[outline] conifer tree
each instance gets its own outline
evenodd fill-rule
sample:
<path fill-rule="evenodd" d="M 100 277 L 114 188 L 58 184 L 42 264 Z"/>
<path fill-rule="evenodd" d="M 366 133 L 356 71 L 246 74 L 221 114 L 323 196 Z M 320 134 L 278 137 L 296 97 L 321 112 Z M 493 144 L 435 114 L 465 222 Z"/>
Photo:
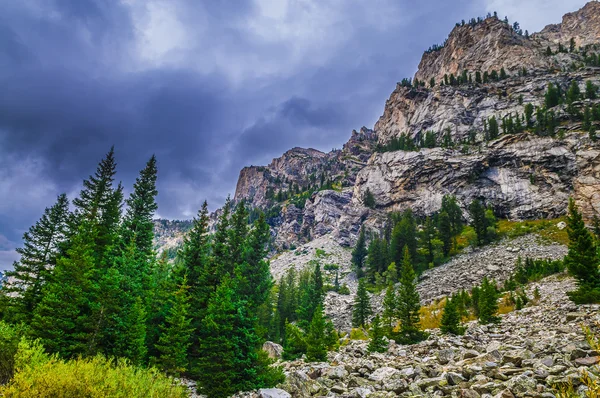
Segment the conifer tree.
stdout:
<path fill-rule="evenodd" d="M 598 88 L 593 82 L 588 80 L 586 83 L 586 90 L 585 88 L 586 98 L 587 98 L 591 100 L 595 100 L 597 98 L 597 94 Z"/>
<path fill-rule="evenodd" d="M 169 299 L 169 311 L 165 318 L 164 323 L 160 326 L 161 334 L 158 342 L 156 346 L 159 356 L 154 361 L 168 374 L 178 377 L 188 370 L 188 349 L 192 342 L 191 338 L 193 330 L 191 323 L 192 319 L 189 317 L 190 309 L 190 299 L 188 291 L 187 281 L 185 277 L 181 285 L 174 291 Z"/>
<path fill-rule="evenodd" d="M 433 222 L 430 216 L 426 218 L 421 234 L 421 240 L 426 253 L 426 260 L 428 265 L 432 265 L 434 262 L 434 247 L 433 242 L 436 236 L 436 230 Z"/>
<path fill-rule="evenodd" d="M 440 240 L 442 241 L 443 245 L 442 249 L 445 256 L 446 256 L 450 253 L 453 243 L 452 228 L 450 218 L 447 212 L 443 211 L 438 215 L 438 229 Z"/>
<path fill-rule="evenodd" d="M 353 312 L 352 323 L 354 327 L 365 327 L 368 322 L 368 319 L 372 312 L 370 300 L 366 287 L 365 278 L 359 280 L 358 287 L 353 307 Z"/>
<path fill-rule="evenodd" d="M 239 292 L 248 302 L 253 311 L 266 302 L 273 285 L 269 264 L 265 259 L 267 252 L 267 247 L 270 237 L 270 230 L 262 211 L 257 220 L 254 222 L 252 230 L 248 233 L 246 241 L 240 243 L 243 247 L 242 262 L 236 267 L 235 271 Z M 319 267 L 319 274 L 321 289 L 321 293 L 323 289 L 323 282 Z"/>
<path fill-rule="evenodd" d="M 548 86 L 547 91 L 545 95 L 545 107 L 548 109 L 555 107 L 555 106 L 559 105 L 560 101 L 560 92 L 558 88 L 551 83 L 549 83 Z"/>
<path fill-rule="evenodd" d="M 534 109 L 532 104 L 531 103 L 527 103 L 524 108 L 525 118 L 525 123 L 527 128 L 531 128 L 532 124 L 532 120 L 533 112 Z"/>
<path fill-rule="evenodd" d="M 371 339 L 367 348 L 369 352 L 378 352 L 382 353 L 387 351 L 388 345 L 385 339 L 381 324 L 380 317 L 378 313 L 374 318 L 371 326 L 370 335 Z"/>
<path fill-rule="evenodd" d="M 394 287 L 391 283 L 387 288 L 383 301 L 383 308 L 382 317 L 383 327 L 389 335 L 393 329 L 394 321 L 396 317 L 397 309 L 397 303 L 396 292 Z"/>
<path fill-rule="evenodd" d="M 569 297 L 578 304 L 591 303 L 600 301 L 600 272 L 599 268 L 600 263 L 600 259 L 598 255 L 597 248 L 592 235 L 586 227 L 581 214 L 578 210 L 573 199 L 569 200 L 569 212 L 567 221 L 569 240 L 569 250 L 564 259 L 565 265 L 571 274 L 576 278 L 578 286 L 577 290 L 569 293 Z"/>
<path fill-rule="evenodd" d="M 464 330 L 460 325 L 460 315 L 458 309 L 458 299 L 449 297 L 446 302 L 442 316 L 440 329 L 442 333 L 449 334 L 459 335 L 463 334 Z"/>
<path fill-rule="evenodd" d="M 306 340 L 307 344 L 307 350 L 306 354 L 309 361 L 326 361 L 327 357 L 326 328 L 326 321 L 323 312 L 323 308 L 320 304 L 315 310 L 314 315 L 309 326 Z"/>
<path fill-rule="evenodd" d="M 475 231 L 477 238 L 477 245 L 482 245 L 486 243 L 487 229 L 488 226 L 486 221 L 485 214 L 485 209 L 479 200 L 475 199 L 471 203 L 469 207 L 469 213 L 472 220 L 471 224 Z"/>
<path fill-rule="evenodd" d="M 398 301 L 397 305 L 398 313 L 398 318 L 401 324 L 400 332 L 407 337 L 411 338 L 417 334 L 420 317 L 419 313 L 420 309 L 420 296 L 416 289 L 416 275 L 413 268 L 411 259 L 407 246 L 404 250 L 404 255 L 400 280 L 400 285 L 397 297 Z"/>
<path fill-rule="evenodd" d="M 498 293 L 495 285 L 490 282 L 487 278 L 484 278 L 481 287 L 478 299 L 478 315 L 479 319 L 482 324 L 496 323 L 500 321 L 500 318 L 496 315 L 498 310 Z"/>
<path fill-rule="evenodd" d="M 69 206 L 67 195 L 63 194 L 57 197 L 56 203 L 51 208 L 46 208 L 42 217 L 23 236 L 23 247 L 15 249 L 20 256 L 20 260 L 13 264 L 13 270 L 6 271 L 4 275 L 10 283 L 6 283 L 1 287 L 10 299 L 11 304 L 10 311 L 10 317 L 13 322 L 25 321 L 29 322 L 33 316 L 33 312 L 42 298 L 42 289 L 46 282 L 59 254 L 61 244 L 65 241 L 68 230 Z"/>
<path fill-rule="evenodd" d="M 89 323 L 92 304 L 88 293 L 92 290 L 91 277 L 94 267 L 93 236 L 89 236 L 84 225 L 80 225 L 78 233 L 74 234 L 66 257 L 62 257 L 58 259 L 51 278 L 44 287 L 41 301 L 34 311 L 31 327 L 32 337 L 39 338 L 48 352 L 59 354 L 63 357 L 68 357 L 89 352 L 90 327 Z"/>
<path fill-rule="evenodd" d="M 373 194 L 370 190 L 368 187 L 364 194 L 363 198 L 363 202 L 364 206 L 373 209 L 376 207 L 376 202 L 375 198 Z"/>
<path fill-rule="evenodd" d="M 499 130 L 498 123 L 495 116 L 493 116 L 489 119 L 488 126 L 489 124 L 488 131 L 489 139 L 492 140 L 498 138 L 499 134 Z"/>
<path fill-rule="evenodd" d="M 145 167 L 141 172 L 134 185 L 134 189 L 129 198 L 126 200 L 127 208 L 123 221 L 122 230 L 122 238 L 125 245 L 133 240 L 138 254 L 142 256 L 145 263 L 154 257 L 153 246 L 153 240 L 154 236 L 152 219 L 158 207 L 155 200 L 158 193 L 156 188 L 157 172 L 156 157 L 153 155 L 147 163 Z"/>
<path fill-rule="evenodd" d="M 401 264 L 403 260 L 403 252 L 405 247 L 408 248 L 411 258 L 416 258 L 417 250 L 417 243 L 416 222 L 412 210 L 409 208 L 403 212 L 401 220 L 397 223 L 392 232 L 391 244 L 392 260 L 397 264 Z"/>
<path fill-rule="evenodd" d="M 355 246 L 352 252 L 352 263 L 359 279 L 363 276 L 363 268 L 365 259 L 367 256 L 366 239 L 364 226 L 361 226 L 359 236 Z"/>

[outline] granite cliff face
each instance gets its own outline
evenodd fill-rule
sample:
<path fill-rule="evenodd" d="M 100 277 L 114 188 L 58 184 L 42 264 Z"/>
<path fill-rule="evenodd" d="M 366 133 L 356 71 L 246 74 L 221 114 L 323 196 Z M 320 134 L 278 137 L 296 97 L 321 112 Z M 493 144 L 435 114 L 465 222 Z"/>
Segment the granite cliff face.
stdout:
<path fill-rule="evenodd" d="M 572 117 L 573 109 L 582 113 L 585 107 L 599 105 L 599 99 L 584 99 L 574 103 L 570 114 L 565 103 L 552 108 L 557 124 L 553 137 L 536 134 L 531 130 L 516 134 L 502 134 L 496 139 L 486 139 L 486 128 L 491 116 L 499 121 L 518 116 L 524 122 L 524 108 L 528 103 L 535 109 L 544 107 L 545 95 L 549 82 L 566 92 L 574 81 L 584 93 L 588 81 L 600 87 L 600 68 L 586 65 L 586 56 L 596 52 L 600 43 L 600 2 L 593 1 L 578 11 L 565 15 L 562 23 L 548 26 L 539 33 L 527 35 L 517 31 L 509 24 L 495 17 L 456 25 L 444 46 L 424 54 L 415 77 L 421 85 L 398 84 L 386 102 L 382 115 L 372 130 L 365 128 L 354 132 L 342 149 L 326 153 L 311 149 L 294 148 L 264 167 L 248 167 L 241 171 L 234 200 L 245 200 L 253 207 L 278 210 L 278 216 L 271 219 L 276 249 L 292 248 L 323 236 L 328 236 L 344 246 L 352 245 L 362 224 L 377 230 L 389 212 L 411 207 L 417 215 L 427 215 L 437 212 L 444 194 L 455 194 L 463 208 L 476 197 L 493 207 L 498 215 L 512 219 L 530 219 L 556 217 L 564 214 L 569 197 L 574 197 L 587 218 L 600 213 L 600 145 L 590 139 L 580 120 Z M 437 143 L 434 148 L 415 151 L 380 151 L 382 147 L 405 135 L 418 143 L 423 140 L 426 132 L 434 135 Z M 506 77 L 479 82 L 475 74 L 498 72 L 505 69 Z M 443 84 L 445 75 L 461 76 L 465 70 L 470 78 L 455 84 Z M 373 210 L 362 205 L 367 189 L 374 194 L 376 205 Z M 440 147 L 444 136 L 449 136 L 454 144 L 450 149 Z M 536 124 L 536 112 L 532 112 L 531 123 Z M 570 52 L 572 38 L 575 43 L 575 51 Z M 429 83 L 432 77 L 436 83 L 432 88 Z M 553 54 L 546 54 L 549 46 Z"/>

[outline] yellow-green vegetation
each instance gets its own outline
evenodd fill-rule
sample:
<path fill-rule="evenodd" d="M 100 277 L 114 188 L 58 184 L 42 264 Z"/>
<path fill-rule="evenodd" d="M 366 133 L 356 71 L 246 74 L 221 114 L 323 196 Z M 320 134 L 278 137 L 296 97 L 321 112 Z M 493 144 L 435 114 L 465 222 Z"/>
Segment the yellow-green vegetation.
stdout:
<path fill-rule="evenodd" d="M 498 314 L 506 314 L 512 312 L 516 310 L 515 304 L 511 299 L 510 293 L 505 293 L 507 294 L 504 294 L 498 306 Z"/>
<path fill-rule="evenodd" d="M 590 368 L 584 372 L 581 378 L 581 382 L 587 389 L 583 394 L 583 395 L 575 390 L 572 384 L 565 386 L 555 386 L 557 389 L 557 398 L 580 398 L 578 397 L 596 398 L 600 397 L 600 366 L 597 365 Z M 600 350 L 600 336 L 594 335 L 588 327 L 584 327 L 584 331 L 587 337 L 587 340 L 593 350 L 597 352 Z"/>
<path fill-rule="evenodd" d="M 185 387 L 180 385 L 154 368 L 146 369 L 134 366 L 125 360 L 113 361 L 101 356 L 97 356 L 85 359 L 81 358 L 65 361 L 45 353 L 43 348 L 39 342 L 31 342 L 22 338 L 15 356 L 15 375 L 9 383 L 0 387 L 0 396 L 4 397 L 25 398 L 33 397 L 40 398 L 52 397 L 67 398 L 77 398 L 81 397 L 98 398 L 112 397 L 141 398 L 151 397 L 162 398 L 185 398 L 190 394 Z"/>
<path fill-rule="evenodd" d="M 426 306 L 422 306 L 420 310 L 420 328 L 423 330 L 438 328 L 440 327 L 442 314 L 447 299 L 441 299 L 443 300 L 436 301 Z"/>
<path fill-rule="evenodd" d="M 535 233 L 546 240 L 566 245 L 569 243 L 568 234 L 566 228 L 560 230 L 556 224 L 567 220 L 563 217 L 555 219 L 547 220 L 517 221 L 501 220 L 498 221 L 498 231 L 500 236 L 505 236 L 510 238 L 514 238 L 528 234 Z"/>
<path fill-rule="evenodd" d="M 353 328 L 350 333 L 350 339 L 353 340 L 368 340 L 369 338 L 367 332 L 362 328 Z"/>

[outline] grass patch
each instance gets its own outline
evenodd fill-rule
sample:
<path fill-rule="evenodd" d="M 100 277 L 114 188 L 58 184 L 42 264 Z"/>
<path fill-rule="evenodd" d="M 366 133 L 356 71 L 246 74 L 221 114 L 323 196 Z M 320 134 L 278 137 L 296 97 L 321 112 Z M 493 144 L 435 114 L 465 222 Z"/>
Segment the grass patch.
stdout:
<path fill-rule="evenodd" d="M 498 231 L 500 236 L 504 236 L 510 238 L 514 238 L 530 234 L 535 233 L 550 242 L 568 245 L 568 236 L 567 229 L 560 230 L 557 226 L 558 223 L 566 220 L 565 216 L 560 218 L 549 220 L 512 221 L 506 220 L 498 220 Z"/>

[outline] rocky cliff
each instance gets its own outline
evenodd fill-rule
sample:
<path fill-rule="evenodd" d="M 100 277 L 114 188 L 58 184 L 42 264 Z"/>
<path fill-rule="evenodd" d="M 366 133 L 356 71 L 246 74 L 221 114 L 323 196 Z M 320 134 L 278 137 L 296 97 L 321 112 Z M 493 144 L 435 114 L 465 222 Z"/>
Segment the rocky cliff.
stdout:
<path fill-rule="evenodd" d="M 552 108 L 555 125 L 553 134 L 535 132 L 536 109 L 544 109 L 547 87 L 550 82 L 565 93 L 574 81 L 583 93 L 589 83 L 600 86 L 600 69 L 588 62 L 589 54 L 596 54 L 600 39 L 600 3 L 593 1 L 580 10 L 566 15 L 560 24 L 547 26 L 541 33 L 527 35 L 496 17 L 456 25 L 444 46 L 424 54 L 415 77 L 419 84 L 398 84 L 386 102 L 382 115 L 372 130 L 365 128 L 354 132 L 343 149 L 325 153 L 310 149 L 292 149 L 266 167 L 247 167 L 240 173 L 235 198 L 264 209 L 277 207 L 280 216 L 272 222 L 277 249 L 294 247 L 322 236 L 330 236 L 342 245 L 351 245 L 363 223 L 377 230 L 388 212 L 411 207 L 418 216 L 437 212 L 444 194 L 455 194 L 463 208 L 473 199 L 477 198 L 492 206 L 500 216 L 512 219 L 529 219 L 555 217 L 564 214 L 569 196 L 575 198 L 588 218 L 600 213 L 600 145 L 590 139 L 579 118 L 572 115 L 599 104 L 600 100 L 586 98 L 571 104 L 570 109 L 564 102 Z M 525 124 L 525 108 L 529 103 L 534 111 L 529 126 L 516 134 L 503 134 L 490 140 L 487 131 L 490 118 L 494 117 L 501 126 L 509 118 L 517 118 Z M 408 137 L 417 145 L 424 140 L 426 133 L 434 135 L 436 143 L 433 147 L 409 151 L 380 149 L 402 137 Z M 367 189 L 374 194 L 376 205 L 373 210 L 362 205 Z M 476 73 L 487 74 L 487 81 L 477 79 Z M 444 82 L 444 75 L 453 75 L 454 82 Z M 506 75 L 491 77 L 493 72 L 500 73 L 503 68 Z M 441 145 L 447 138 L 453 145 Z M 572 37 L 576 45 L 571 52 Z M 435 86 L 428 84 L 433 77 Z"/>

